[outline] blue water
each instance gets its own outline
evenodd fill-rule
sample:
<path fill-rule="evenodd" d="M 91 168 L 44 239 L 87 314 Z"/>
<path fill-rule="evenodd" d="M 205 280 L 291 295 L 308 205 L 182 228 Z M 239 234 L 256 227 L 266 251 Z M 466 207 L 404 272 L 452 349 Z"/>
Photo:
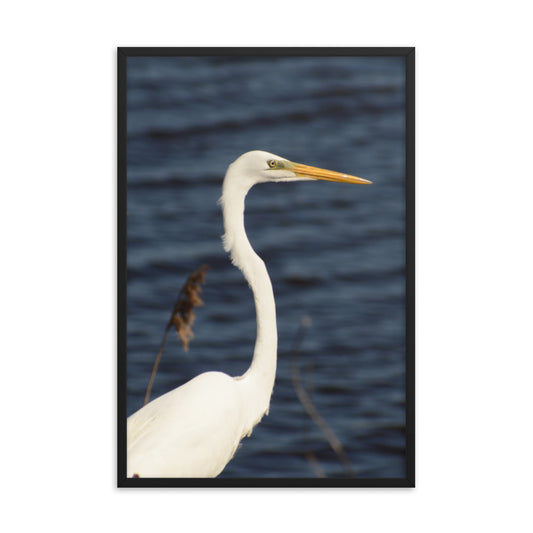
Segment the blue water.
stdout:
<path fill-rule="evenodd" d="M 276 297 L 279 337 L 278 371 L 270 412 L 243 443 L 221 477 L 313 477 L 317 475 L 306 454 L 312 453 L 320 471 L 330 478 L 347 475 L 322 434 L 300 405 L 291 381 L 290 354 L 303 316 L 311 317 L 312 325 L 305 332 L 297 354 L 301 375 L 315 405 L 344 446 L 356 477 L 405 477 L 405 92 L 404 58 L 315 58 L 129 57 L 127 65 L 127 414 L 141 408 L 152 365 L 177 294 L 189 274 L 203 263 L 210 265 L 194 327 L 195 337 L 187 354 L 173 333 L 169 337 L 151 396 L 159 396 L 204 371 L 219 370 L 235 376 L 244 373 L 250 364 L 255 338 L 255 316 L 252 296 L 240 272 L 230 262 L 221 246 L 222 220 L 218 200 L 226 167 L 241 154 L 252 149 L 265 150 L 298 162 L 353 174 L 373 180 L 371 187 L 321 182 L 266 184 L 255 187 L 247 197 L 245 224 L 250 241 L 269 269 Z"/>

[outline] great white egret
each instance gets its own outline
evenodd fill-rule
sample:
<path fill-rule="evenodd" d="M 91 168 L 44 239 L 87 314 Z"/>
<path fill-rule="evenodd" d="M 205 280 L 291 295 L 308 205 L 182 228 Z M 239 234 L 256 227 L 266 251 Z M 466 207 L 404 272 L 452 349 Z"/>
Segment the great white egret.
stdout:
<path fill-rule="evenodd" d="M 245 196 L 253 185 L 265 182 L 289 182 L 301 180 L 323 180 L 359 184 L 371 184 L 369 180 L 292 162 L 273 154 L 262 151 L 252 151 L 242 155 L 228 167 L 224 180 L 220 202 L 223 210 L 224 230 L 223 242 L 225 251 L 230 253 L 232 263 L 241 270 L 254 295 L 257 325 L 257 336 L 251 365 L 243 376 L 233 377 L 221 372 L 206 372 L 149 403 L 130 416 L 127 421 L 127 476 L 161 478 L 216 477 L 232 458 L 242 438 L 250 435 L 254 427 L 268 411 L 275 378 L 277 354 L 277 335 L 275 302 L 271 282 L 264 263 L 254 251 L 247 238 L 244 223 Z"/>

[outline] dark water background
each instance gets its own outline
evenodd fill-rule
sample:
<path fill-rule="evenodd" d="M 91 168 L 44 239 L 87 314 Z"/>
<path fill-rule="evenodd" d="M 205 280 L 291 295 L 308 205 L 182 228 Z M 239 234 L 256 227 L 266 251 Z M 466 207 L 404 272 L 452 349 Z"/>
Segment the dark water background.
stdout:
<path fill-rule="evenodd" d="M 170 335 L 154 385 L 153 399 L 207 370 L 219 370 L 235 376 L 244 373 L 250 364 L 255 338 L 255 314 L 252 296 L 240 272 L 229 261 L 219 239 L 224 230 L 218 200 L 226 167 L 241 154 L 253 149 L 266 150 L 291 160 L 372 179 L 372 186 L 312 182 L 258 185 L 247 196 L 245 224 L 250 241 L 269 269 L 277 305 L 279 348 L 277 377 L 269 415 L 253 430 L 223 473 L 223 477 L 314 477 L 316 473 L 305 455 L 311 451 L 327 477 L 344 477 L 342 465 L 297 399 L 291 380 L 290 355 L 303 315 L 312 318 L 299 349 L 300 373 L 316 407 L 342 442 L 357 477 L 405 477 L 405 144 L 405 58 L 326 57 L 318 58 L 129 57 L 127 67 L 128 142 L 127 195 L 127 415 L 141 407 L 152 365 L 179 289 L 192 271 L 205 262 L 210 266 L 194 328 L 195 338 L 186 354 L 174 334 Z"/>

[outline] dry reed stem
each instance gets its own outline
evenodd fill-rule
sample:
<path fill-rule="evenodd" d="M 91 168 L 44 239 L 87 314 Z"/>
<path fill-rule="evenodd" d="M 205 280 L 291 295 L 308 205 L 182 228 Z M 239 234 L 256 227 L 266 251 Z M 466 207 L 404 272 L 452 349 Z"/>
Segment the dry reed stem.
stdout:
<path fill-rule="evenodd" d="M 209 267 L 206 265 L 202 265 L 190 275 L 186 282 L 180 291 L 164 333 L 162 341 L 154 363 L 149 382 L 147 388 L 143 405 L 147 404 L 149 400 L 153 383 L 162 354 L 168 333 L 173 326 L 174 326 L 179 339 L 180 339 L 184 350 L 188 351 L 189 343 L 194 337 L 192 327 L 195 317 L 194 308 L 204 305 L 199 295 L 203 291 L 201 286 L 205 281 L 206 273 Z"/>
<path fill-rule="evenodd" d="M 323 417 L 322 417 L 313 403 L 300 378 L 300 374 L 297 359 L 300 345 L 307 329 L 311 324 L 311 320 L 308 316 L 303 316 L 300 325 L 291 354 L 291 373 L 293 385 L 299 400 L 308 415 L 320 430 L 337 456 L 346 474 L 351 477 L 355 475 L 349 459 L 339 439 Z M 306 458 L 310 463 L 317 476 L 326 477 L 319 475 L 324 472 L 318 468 L 318 462 L 313 453 L 311 458 L 307 453 Z"/>

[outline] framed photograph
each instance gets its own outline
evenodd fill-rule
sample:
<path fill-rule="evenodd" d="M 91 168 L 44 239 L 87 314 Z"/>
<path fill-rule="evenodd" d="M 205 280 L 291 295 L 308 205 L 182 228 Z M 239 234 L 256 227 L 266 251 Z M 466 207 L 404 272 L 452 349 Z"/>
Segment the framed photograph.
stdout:
<path fill-rule="evenodd" d="M 414 353 L 414 213 L 414 48 L 118 48 L 118 487 L 308 486 L 333 487 L 411 487 L 415 486 Z"/>

